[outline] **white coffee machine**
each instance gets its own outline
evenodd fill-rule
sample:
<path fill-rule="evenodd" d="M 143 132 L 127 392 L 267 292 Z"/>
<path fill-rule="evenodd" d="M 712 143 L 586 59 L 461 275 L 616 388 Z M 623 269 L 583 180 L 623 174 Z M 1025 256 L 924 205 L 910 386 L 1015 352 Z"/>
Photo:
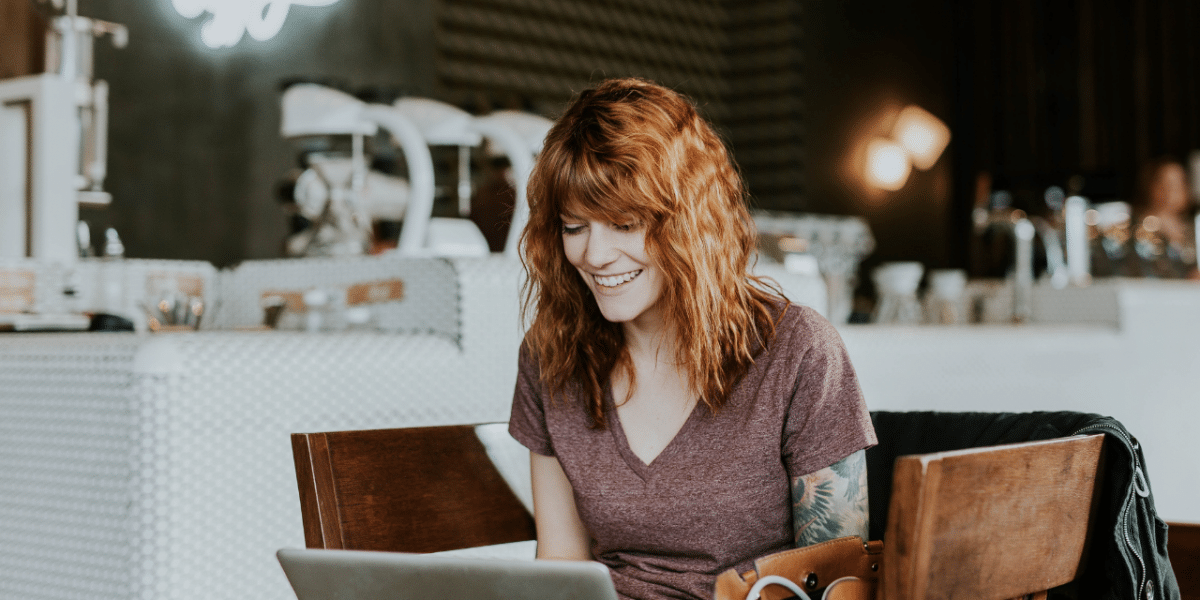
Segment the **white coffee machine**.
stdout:
<path fill-rule="evenodd" d="M 117 48 L 126 46 L 128 34 L 125 26 L 78 16 L 76 0 L 42 0 L 62 13 L 52 19 L 46 42 L 46 73 L 0 81 L 0 258 L 30 258 L 71 263 L 79 256 L 80 244 L 77 234 L 79 205 L 107 205 L 112 199 L 105 190 L 108 107 L 108 84 L 93 77 L 93 39 L 108 34 Z"/>

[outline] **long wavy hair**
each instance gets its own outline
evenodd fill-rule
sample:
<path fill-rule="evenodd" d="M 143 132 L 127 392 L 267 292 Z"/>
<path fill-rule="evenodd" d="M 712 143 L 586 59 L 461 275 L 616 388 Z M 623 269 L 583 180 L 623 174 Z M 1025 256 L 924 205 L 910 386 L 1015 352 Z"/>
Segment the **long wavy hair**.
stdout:
<path fill-rule="evenodd" d="M 566 259 L 562 237 L 562 214 L 619 223 L 637 222 L 646 229 L 646 252 L 663 274 L 664 286 L 658 301 L 669 328 L 676 336 L 676 361 L 700 399 L 713 413 L 721 408 L 734 384 L 748 371 L 758 350 L 774 336 L 775 317 L 771 305 L 782 300 L 777 286 L 749 274 L 756 236 L 742 180 L 722 141 L 685 96 L 643 79 L 612 79 L 581 93 L 550 130 L 529 182 L 530 219 L 522 234 L 523 262 L 528 275 L 524 290 L 523 317 L 534 314 L 526 339 L 551 398 L 576 385 L 587 399 L 594 428 L 604 428 L 603 387 L 615 369 L 625 369 L 633 388 L 636 378 L 621 326 L 606 320 L 577 270 Z"/>

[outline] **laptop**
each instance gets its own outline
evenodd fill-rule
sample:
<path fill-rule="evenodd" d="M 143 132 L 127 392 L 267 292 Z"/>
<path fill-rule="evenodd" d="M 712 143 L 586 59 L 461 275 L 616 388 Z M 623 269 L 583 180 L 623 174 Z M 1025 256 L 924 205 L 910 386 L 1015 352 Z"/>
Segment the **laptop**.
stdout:
<path fill-rule="evenodd" d="M 387 552 L 284 548 L 277 552 L 278 559 L 299 600 L 428 600 L 434 598 L 453 598 L 459 600 L 618 600 L 607 566 L 595 562 L 532 560 L 511 560 Z"/>

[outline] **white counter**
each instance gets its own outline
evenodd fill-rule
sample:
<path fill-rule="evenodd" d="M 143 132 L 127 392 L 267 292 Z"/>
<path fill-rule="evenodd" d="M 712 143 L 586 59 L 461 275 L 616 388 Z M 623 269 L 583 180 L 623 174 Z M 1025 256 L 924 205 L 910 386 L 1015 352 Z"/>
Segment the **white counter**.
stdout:
<path fill-rule="evenodd" d="M 294 598 L 272 554 L 279 547 L 304 545 L 288 435 L 292 432 L 482 422 L 507 419 L 521 331 L 516 314 L 519 265 L 489 260 L 463 260 L 428 269 L 388 271 L 405 277 L 413 298 L 444 298 L 450 310 L 388 317 L 399 324 L 410 318 L 421 331 L 405 334 L 217 331 L 173 334 L 0 334 L 0 596 L 129 600 L 256 598 L 286 600 Z M 1120 282 L 1095 288 L 1118 313 L 1080 325 L 917 327 L 844 326 L 842 332 L 873 410 L 1017 411 L 1066 409 L 1109 414 L 1121 420 L 1142 441 L 1160 512 L 1167 519 L 1200 522 L 1200 475 L 1192 428 L 1200 419 L 1200 285 Z M 438 281 L 451 278 L 449 292 Z"/>
<path fill-rule="evenodd" d="M 304 538 L 289 437 L 290 433 L 501 421 L 508 417 L 521 332 L 517 309 L 520 267 L 510 260 L 438 261 L 406 273 L 408 299 L 394 308 L 391 321 L 413 320 L 409 333 L 353 333 L 251 332 L 0 334 L 0 597 L 106 600 L 295 599 L 273 555 L 280 546 L 304 547 Z M 439 304 L 404 314 L 409 303 L 426 296 L 440 298 Z M 379 263 L 394 276 L 404 264 Z M 449 294 L 431 294 L 444 284 Z"/>
<path fill-rule="evenodd" d="M 1116 325 L 1098 324 L 922 327 L 846 326 L 840 328 L 872 410 L 1009 411 L 1068 410 L 1103 414 L 1119 419 L 1142 444 L 1158 510 L 1165 520 L 1200 522 L 1200 388 L 1200 283 L 1127 280 L 1104 282 L 1089 294 L 1087 289 L 1067 290 L 1063 293 L 1092 298 L 1087 320 L 1098 323 L 1095 306 L 1111 306 Z"/>

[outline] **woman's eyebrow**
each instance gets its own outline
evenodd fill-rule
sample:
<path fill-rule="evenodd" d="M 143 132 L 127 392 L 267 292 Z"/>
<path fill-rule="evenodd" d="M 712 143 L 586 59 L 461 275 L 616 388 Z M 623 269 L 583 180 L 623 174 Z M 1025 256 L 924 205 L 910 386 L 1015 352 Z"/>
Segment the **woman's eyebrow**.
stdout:
<path fill-rule="evenodd" d="M 595 219 L 596 220 L 603 220 L 603 217 L 592 215 L 589 216 L 589 211 L 585 210 L 577 212 L 575 210 L 563 208 L 560 212 L 560 217 L 584 222 Z M 583 208 L 579 206 L 575 206 L 576 209 Z"/>

